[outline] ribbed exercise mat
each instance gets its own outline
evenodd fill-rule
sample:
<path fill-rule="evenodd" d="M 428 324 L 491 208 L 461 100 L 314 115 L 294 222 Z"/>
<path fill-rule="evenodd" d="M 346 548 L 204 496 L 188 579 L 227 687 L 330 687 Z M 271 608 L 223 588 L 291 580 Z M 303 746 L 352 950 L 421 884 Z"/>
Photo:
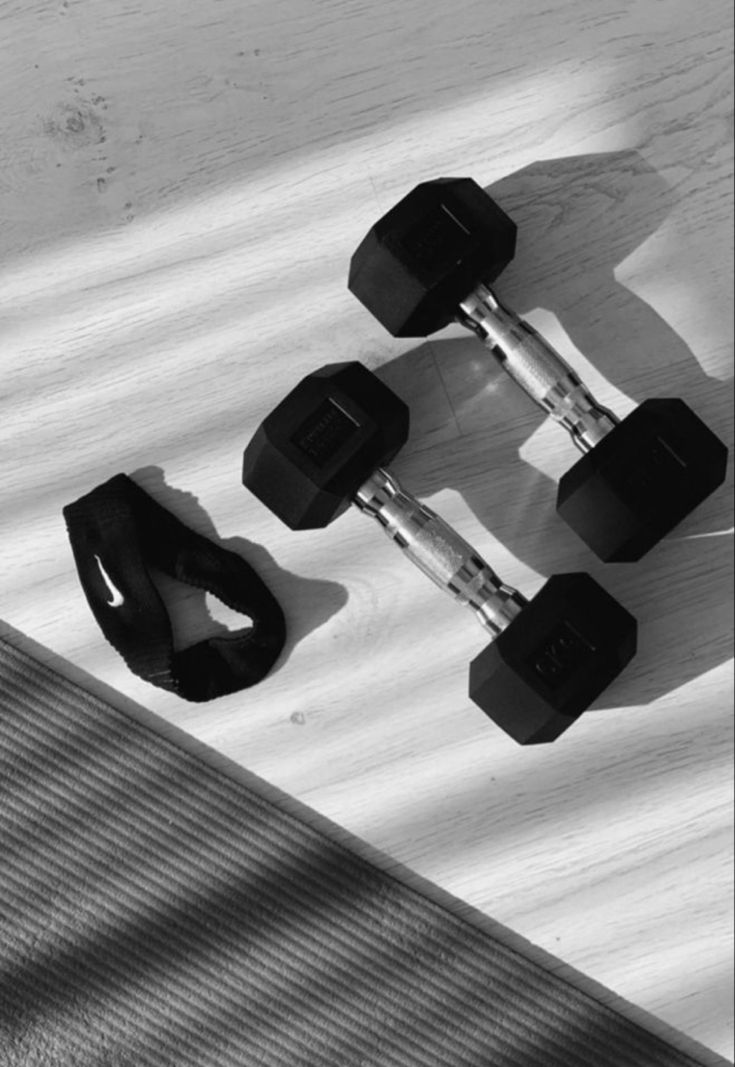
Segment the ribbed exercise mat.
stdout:
<path fill-rule="evenodd" d="M 464 1067 L 692 1067 L 692 1060 L 373 866 L 249 789 L 0 640 L 0 1064 L 8 1067 Z"/>

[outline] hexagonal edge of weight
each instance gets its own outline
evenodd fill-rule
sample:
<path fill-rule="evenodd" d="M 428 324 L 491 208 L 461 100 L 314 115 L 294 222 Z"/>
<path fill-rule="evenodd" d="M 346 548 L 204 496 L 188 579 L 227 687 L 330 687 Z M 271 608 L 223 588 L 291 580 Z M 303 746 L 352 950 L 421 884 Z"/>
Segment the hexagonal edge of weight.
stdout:
<path fill-rule="evenodd" d="M 354 362 L 325 365 L 303 378 L 263 421 L 245 450 L 243 458 L 243 484 L 293 530 L 323 528 L 346 509 L 354 493 L 375 468 L 390 461 L 407 439 L 409 431 L 409 411 L 404 402 L 362 364 Z"/>
<path fill-rule="evenodd" d="M 501 649 L 497 640 L 489 645 L 470 663 L 469 697 L 491 720 L 520 745 L 529 745 L 552 742 L 569 728 L 578 717 L 566 715 L 551 705 L 504 660 Z"/>
<path fill-rule="evenodd" d="M 676 398 L 659 398 L 646 401 L 633 411 L 593 449 L 563 475 L 557 492 L 557 512 L 601 559 L 607 562 L 635 562 L 667 535 L 723 482 L 727 471 L 728 451 L 725 445 L 684 402 Z"/>
<path fill-rule="evenodd" d="M 506 630 L 472 662 L 470 672 L 470 696 L 492 719 L 522 745 L 554 741 L 595 701 L 634 656 L 637 644 L 637 624 L 635 618 L 586 573 L 553 576 Z"/>
<path fill-rule="evenodd" d="M 655 532 L 643 526 L 639 517 L 614 490 L 605 476 L 604 470 L 599 469 L 600 456 L 594 456 L 599 446 L 595 450 L 581 457 L 560 479 L 557 489 L 556 512 L 602 562 L 634 561 L 644 555 L 656 540 Z"/>
<path fill-rule="evenodd" d="M 419 184 L 375 224 L 358 247 L 351 260 L 348 287 L 393 335 L 399 337 L 425 337 L 447 326 L 456 315 L 459 304 L 480 282 L 491 283 L 515 255 L 517 228 L 512 220 L 471 178 L 439 178 Z"/>

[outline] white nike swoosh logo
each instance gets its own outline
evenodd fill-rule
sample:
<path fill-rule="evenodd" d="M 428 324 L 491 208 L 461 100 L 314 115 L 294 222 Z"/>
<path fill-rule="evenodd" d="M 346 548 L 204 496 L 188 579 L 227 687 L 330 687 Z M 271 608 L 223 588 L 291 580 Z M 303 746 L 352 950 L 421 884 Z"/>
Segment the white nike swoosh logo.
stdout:
<path fill-rule="evenodd" d="M 106 602 L 112 607 L 120 607 L 124 602 L 124 597 L 114 584 L 106 571 L 102 562 L 99 556 L 94 557 L 98 564 L 100 572 L 109 592 L 113 598 Z"/>

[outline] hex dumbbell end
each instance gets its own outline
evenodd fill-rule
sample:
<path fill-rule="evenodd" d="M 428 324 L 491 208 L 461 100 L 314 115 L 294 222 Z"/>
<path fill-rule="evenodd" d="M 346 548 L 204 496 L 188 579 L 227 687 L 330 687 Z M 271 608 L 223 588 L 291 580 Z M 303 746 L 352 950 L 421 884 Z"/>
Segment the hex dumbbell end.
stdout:
<path fill-rule="evenodd" d="M 474 180 L 467 178 L 441 178 L 419 184 L 372 227 L 351 258 L 348 287 L 394 337 L 425 337 L 447 326 L 456 316 L 460 302 L 481 282 L 490 285 L 514 256 L 517 229 L 514 223 Z"/>
<path fill-rule="evenodd" d="M 244 451 L 242 482 L 292 530 L 323 528 L 348 507 L 355 492 L 377 467 L 389 463 L 407 440 L 409 431 L 409 409 L 392 391 L 359 362 L 326 365 L 303 378 L 263 421 Z"/>
<path fill-rule="evenodd" d="M 601 560 L 609 562 L 632 562 L 638 560 L 716 489 L 725 480 L 728 457 L 727 447 L 681 399 L 649 399 L 640 405 L 562 476 L 558 487 L 557 512 Z"/>
<path fill-rule="evenodd" d="M 586 573 L 554 575 L 506 629 L 471 662 L 469 696 L 495 722 L 519 744 L 526 745 L 552 742 L 569 728 L 619 674 L 636 653 L 637 625 L 635 618 Z"/>

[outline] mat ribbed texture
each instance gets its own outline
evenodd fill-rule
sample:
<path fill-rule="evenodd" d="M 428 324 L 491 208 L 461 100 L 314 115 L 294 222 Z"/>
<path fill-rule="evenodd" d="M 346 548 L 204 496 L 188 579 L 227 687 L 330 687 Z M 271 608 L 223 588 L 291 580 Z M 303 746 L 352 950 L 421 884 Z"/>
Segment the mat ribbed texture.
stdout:
<path fill-rule="evenodd" d="M 0 640 L 0 1062 L 3 1067 L 411 1067 L 689 1067 L 695 1062 L 384 873 L 141 724 Z"/>

